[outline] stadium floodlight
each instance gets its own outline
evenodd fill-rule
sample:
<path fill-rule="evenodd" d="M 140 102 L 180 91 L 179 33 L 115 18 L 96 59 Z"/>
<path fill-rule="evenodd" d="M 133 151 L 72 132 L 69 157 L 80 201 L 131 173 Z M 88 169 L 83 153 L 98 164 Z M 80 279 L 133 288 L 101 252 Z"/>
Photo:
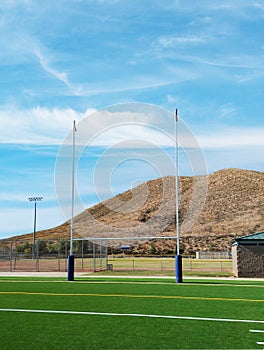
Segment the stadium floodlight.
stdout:
<path fill-rule="evenodd" d="M 35 247 L 36 231 L 36 226 L 37 210 L 37 203 L 38 201 L 42 201 L 43 197 L 29 197 L 28 200 L 35 203 L 34 206 L 34 221 L 33 238 L 32 255 L 32 259 L 34 259 L 35 255 Z"/>
<path fill-rule="evenodd" d="M 74 208 L 75 190 L 75 186 L 74 188 L 75 182 L 75 134 L 77 131 L 76 125 L 76 121 L 74 119 L 73 123 L 72 138 L 72 185 L 71 192 L 72 190 L 71 197 L 71 212 L 70 233 L 70 254 L 68 257 L 68 281 L 73 281 L 74 279 L 74 265 L 73 244 L 73 236 L 74 216 Z"/>
<path fill-rule="evenodd" d="M 182 280 L 182 257 L 180 254 L 180 235 L 179 214 L 179 200 L 178 189 L 179 167 L 179 154 L 178 133 L 178 111 L 179 110 L 175 109 L 175 226 L 177 245 L 177 249 L 175 259 L 175 268 L 176 282 L 181 284 Z"/>

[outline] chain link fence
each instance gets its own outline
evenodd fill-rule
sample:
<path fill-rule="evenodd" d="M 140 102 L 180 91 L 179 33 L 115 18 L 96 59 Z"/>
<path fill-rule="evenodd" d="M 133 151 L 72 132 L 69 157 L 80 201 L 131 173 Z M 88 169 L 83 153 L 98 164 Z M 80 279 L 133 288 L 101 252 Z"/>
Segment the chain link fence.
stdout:
<path fill-rule="evenodd" d="M 38 240 L 35 245 L 30 241 L 6 241 L 0 245 L 0 271 L 41 271 L 45 272 L 52 271 L 67 271 L 68 267 L 68 258 L 70 251 L 70 240 L 60 239 L 58 240 Z M 73 253 L 75 257 L 75 271 L 101 271 L 107 269 L 108 261 L 108 247 L 102 242 L 93 242 L 85 240 L 73 241 Z"/>
<path fill-rule="evenodd" d="M 162 272 L 175 270 L 175 260 L 173 256 L 165 255 L 158 256 L 142 255 L 135 256 L 128 254 L 123 248 L 123 253 L 114 254 L 111 247 L 108 248 L 107 241 L 102 240 L 97 240 L 93 242 L 86 239 L 73 241 L 73 252 L 75 259 L 75 272 L 94 272 L 108 270 L 113 270 L 114 272 L 131 271 L 158 271 Z M 67 272 L 68 268 L 68 258 L 70 251 L 70 241 L 65 239 L 51 240 L 41 240 L 37 240 L 34 247 L 32 241 L 2 241 L 0 244 L 0 272 L 25 271 L 47 272 L 58 271 Z M 204 260 L 191 257 L 184 257 L 183 262 L 183 270 L 186 272 L 230 272 L 232 271 L 232 259 L 220 259 Z"/>

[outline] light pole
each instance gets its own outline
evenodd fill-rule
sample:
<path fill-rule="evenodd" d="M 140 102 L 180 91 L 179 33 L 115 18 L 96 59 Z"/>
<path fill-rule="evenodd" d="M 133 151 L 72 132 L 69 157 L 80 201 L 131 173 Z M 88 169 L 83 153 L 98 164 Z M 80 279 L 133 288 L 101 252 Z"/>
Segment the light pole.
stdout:
<path fill-rule="evenodd" d="M 33 238 L 32 255 L 32 259 L 34 259 L 35 255 L 35 247 L 36 231 L 36 223 L 37 213 L 36 215 L 37 211 L 37 201 L 40 201 L 44 198 L 42 197 L 30 197 L 28 199 L 30 202 L 34 202 L 34 223 Z"/>
<path fill-rule="evenodd" d="M 175 259 L 175 265 L 176 283 L 182 283 L 182 257 L 180 254 L 180 235 L 179 214 L 179 201 L 178 188 L 179 166 L 179 154 L 178 147 L 179 149 L 178 140 L 178 111 L 176 108 L 175 113 L 175 166 L 175 225 L 177 244 L 177 249 Z"/>

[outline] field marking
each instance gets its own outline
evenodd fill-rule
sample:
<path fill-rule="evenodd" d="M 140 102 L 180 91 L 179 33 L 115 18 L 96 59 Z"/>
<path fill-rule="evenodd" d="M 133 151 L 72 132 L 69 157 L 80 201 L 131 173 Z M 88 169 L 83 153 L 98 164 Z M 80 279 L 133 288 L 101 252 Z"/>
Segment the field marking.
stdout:
<path fill-rule="evenodd" d="M 264 333 L 264 330 L 250 330 L 250 332 L 257 333 Z"/>
<path fill-rule="evenodd" d="M 264 342 L 257 342 L 258 345 L 264 345 Z"/>
<path fill-rule="evenodd" d="M 117 297 L 124 298 L 159 299 L 173 299 L 194 300 L 217 301 L 229 301 L 252 302 L 264 302 L 264 299 L 252 299 L 234 298 L 212 297 L 207 297 L 185 296 L 181 296 L 169 295 L 165 296 L 155 295 L 150 295 L 116 294 L 108 294 L 86 293 L 59 293 L 37 292 L 21 292 L 1 291 L 0 295 L 28 295 L 51 296 L 58 296 L 81 297 Z"/>
<path fill-rule="evenodd" d="M 191 320 L 204 321 L 229 322 L 250 323 L 259 323 L 264 324 L 264 320 L 254 320 L 232 319 L 221 318 L 199 317 L 184 316 L 164 315 L 146 314 L 122 313 L 100 312 L 78 311 L 54 310 L 44 310 L 24 309 L 20 309 L 0 308 L 0 311 L 5 312 L 13 312 L 36 313 L 59 314 L 82 315 L 87 315 L 110 316 L 114 316 L 139 317 L 152 318 L 175 319 Z"/>
<path fill-rule="evenodd" d="M 212 283 L 198 283 L 200 284 L 193 282 L 187 282 L 187 284 L 182 283 L 185 285 L 189 285 L 204 286 L 208 287 L 209 286 L 218 287 L 216 286 L 223 287 L 249 287 L 264 288 L 264 285 L 250 284 L 235 284 L 229 283 L 231 284 L 219 283 L 214 284 Z"/>
<path fill-rule="evenodd" d="M 174 282 L 154 282 L 136 281 L 132 282 L 128 281 L 90 281 L 76 280 L 75 282 L 83 284 L 123 284 L 154 285 L 167 285 L 180 287 Z M 217 284 L 211 283 L 203 283 L 188 282 L 184 283 L 183 283 L 179 286 L 181 287 L 196 286 L 201 287 L 205 286 L 206 287 L 210 286 L 215 287 L 244 287 L 251 287 L 264 288 L 264 284 L 262 285 L 247 284 L 243 285 L 238 284 L 234 284 L 216 283 Z"/>
<path fill-rule="evenodd" d="M 0 278 L 0 283 L 69 283 L 68 281 L 62 280 L 24 280 L 26 281 L 20 280 L 1 280 Z"/>
<path fill-rule="evenodd" d="M 138 281 L 99 281 L 101 280 L 95 281 L 84 281 L 80 279 L 73 281 L 70 283 L 85 284 L 119 284 L 152 285 L 169 285 L 174 286 L 172 285 L 179 287 L 179 285 L 176 285 L 173 281 L 171 282 L 160 282 Z M 187 287 L 191 285 L 202 287 L 203 286 L 208 287 L 243 287 L 247 287 L 264 288 L 264 285 L 248 284 L 240 284 L 226 283 L 228 284 L 222 283 L 204 283 L 199 282 L 199 284 L 195 282 L 190 282 L 186 281 L 186 283 L 181 284 L 180 287 Z M 1 280 L 0 278 L 0 283 L 66 283 L 68 284 L 69 282 L 65 280 L 24 280 L 7 280 L 9 279 Z"/>

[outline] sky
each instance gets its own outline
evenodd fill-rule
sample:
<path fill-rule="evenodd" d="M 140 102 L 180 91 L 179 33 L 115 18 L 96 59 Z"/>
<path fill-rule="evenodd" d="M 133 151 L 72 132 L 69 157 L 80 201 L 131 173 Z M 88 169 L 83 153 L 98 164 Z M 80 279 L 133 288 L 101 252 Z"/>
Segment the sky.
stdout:
<path fill-rule="evenodd" d="M 77 121 L 76 144 L 82 151 L 78 159 L 77 183 L 78 196 L 82 198 L 82 205 L 76 207 L 76 212 L 144 181 L 162 175 L 173 175 L 173 170 L 167 156 L 173 159 L 173 126 L 169 119 L 176 107 L 179 111 L 180 133 L 184 130 L 197 143 L 206 163 L 203 168 L 208 173 L 231 167 L 263 171 L 264 127 L 263 113 L 264 109 L 263 83 L 264 73 L 264 3 L 260 0 L 183 0 L 45 0 L 0 0 L 0 120 L 2 125 L 0 139 L 1 172 L 0 177 L 0 238 L 33 231 L 33 203 L 28 201 L 29 196 L 43 196 L 43 201 L 38 203 L 37 228 L 44 229 L 59 225 L 69 218 L 69 210 L 62 210 L 62 206 L 69 207 L 69 195 L 64 202 L 57 175 L 64 172 L 58 165 L 63 150 L 70 149 L 71 132 L 73 120 Z M 188 154 L 188 144 L 182 136 L 179 172 L 184 175 L 196 175 Z M 70 153 L 66 169 L 70 178 Z M 140 125 L 140 112 L 144 115 L 144 125 Z M 104 178 L 105 171 L 107 180 L 104 184 L 96 180 Z M 158 110 L 164 119 L 158 124 Z M 155 113 L 155 118 L 149 117 L 148 111 Z M 69 186 L 65 181 L 64 188 L 68 192 Z M 128 145 L 125 141 L 134 139 Z M 138 140 L 145 141 L 138 146 Z"/>

